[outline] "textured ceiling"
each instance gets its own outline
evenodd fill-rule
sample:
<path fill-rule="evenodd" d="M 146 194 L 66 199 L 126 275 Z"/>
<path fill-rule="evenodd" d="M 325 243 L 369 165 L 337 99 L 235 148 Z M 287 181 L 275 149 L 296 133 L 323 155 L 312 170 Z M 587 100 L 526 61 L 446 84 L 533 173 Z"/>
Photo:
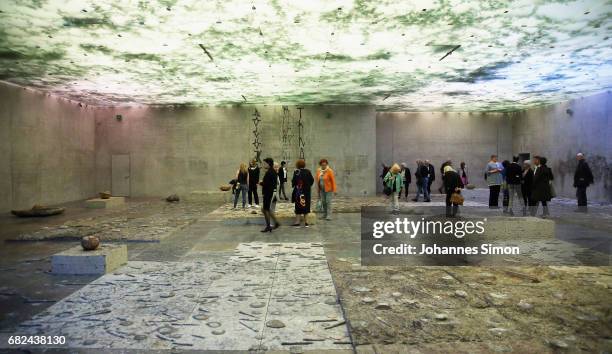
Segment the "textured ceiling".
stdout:
<path fill-rule="evenodd" d="M 560 101 L 612 88 L 612 1 L 512 1 L 490 0 L 391 1 L 271 0 L 266 1 L 130 0 L 116 1 L 2 0 L 0 4 L 0 80 L 35 88 L 90 104 L 115 105 L 129 103 L 195 105 L 220 104 L 376 104 L 379 110 L 438 111 L 509 111 Z"/>

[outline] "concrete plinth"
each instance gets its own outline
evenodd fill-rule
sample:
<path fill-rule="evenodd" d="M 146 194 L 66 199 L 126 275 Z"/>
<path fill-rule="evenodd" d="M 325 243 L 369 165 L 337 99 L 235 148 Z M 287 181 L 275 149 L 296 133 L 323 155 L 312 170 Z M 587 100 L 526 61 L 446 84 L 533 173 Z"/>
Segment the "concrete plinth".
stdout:
<path fill-rule="evenodd" d="M 124 245 L 101 245 L 98 249 L 91 251 L 84 251 L 81 246 L 76 246 L 65 251 L 59 253 L 52 256 L 52 274 L 88 275 L 105 274 L 111 272 L 128 261 L 127 252 L 127 247 Z"/>
<path fill-rule="evenodd" d="M 84 201 L 87 208 L 99 208 L 101 209 L 105 208 L 109 208 L 119 206 L 125 204 L 125 198 L 123 197 L 111 197 L 107 199 L 95 198 Z"/>
<path fill-rule="evenodd" d="M 226 203 L 232 200 L 232 195 L 231 191 L 192 191 L 186 195 L 185 200 L 191 202 L 221 203 Z"/>

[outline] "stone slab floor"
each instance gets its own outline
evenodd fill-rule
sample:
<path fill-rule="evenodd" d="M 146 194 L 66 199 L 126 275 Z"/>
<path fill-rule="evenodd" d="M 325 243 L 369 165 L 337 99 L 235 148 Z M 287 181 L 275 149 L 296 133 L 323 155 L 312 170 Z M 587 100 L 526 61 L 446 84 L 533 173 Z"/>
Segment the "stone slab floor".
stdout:
<path fill-rule="evenodd" d="M 0 262 L 0 352 L 65 352 L 65 348 L 10 348 L 5 340 L 9 335 L 38 333 L 66 335 L 71 352 L 154 352 L 172 348 L 173 352 L 210 352 L 223 348 L 245 351 L 402 353 L 575 352 L 604 352 L 612 350 L 612 271 L 611 267 L 560 266 L 474 267 L 362 267 L 359 263 L 360 201 L 341 197 L 333 222 L 321 221 L 307 229 L 284 226 L 272 233 L 261 234 L 259 225 L 229 225 L 219 221 L 219 204 L 182 202 L 170 207 L 158 200 L 130 201 L 125 208 L 133 213 L 125 220 L 117 220 L 117 212 L 84 210 L 74 204 L 61 218 L 27 221 L 2 216 Z M 127 227 L 129 258 L 128 265 L 102 277 L 50 275 L 50 255 L 75 245 L 74 237 L 37 241 L 3 242 L 24 233 L 33 234 L 45 226 L 55 230 L 68 221 L 79 233 L 91 226 L 92 217 L 96 227 Z M 573 214 L 571 201 L 559 200 L 550 207 L 556 226 L 556 239 L 543 241 L 542 248 L 564 247 L 568 260 L 584 250 L 610 256 L 611 208 L 607 205 L 593 205 L 589 215 Z M 484 191 L 474 191 L 466 196 L 471 203 L 482 204 L 486 199 Z M 147 225 L 163 233 L 163 237 L 142 237 Z M 371 198 L 363 204 L 374 205 L 386 202 L 381 198 Z M 438 195 L 432 201 L 439 204 L 443 197 Z M 109 243 L 120 239 L 109 237 Z"/>

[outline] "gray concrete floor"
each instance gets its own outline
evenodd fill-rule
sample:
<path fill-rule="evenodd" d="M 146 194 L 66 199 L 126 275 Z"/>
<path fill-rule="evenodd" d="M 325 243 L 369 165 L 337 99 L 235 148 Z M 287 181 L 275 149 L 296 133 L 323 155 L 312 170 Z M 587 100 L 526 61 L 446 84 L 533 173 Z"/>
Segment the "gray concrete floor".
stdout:
<path fill-rule="evenodd" d="M 50 256 L 75 245 L 75 241 L 10 242 L 6 240 L 20 233 L 32 231 L 45 226 L 58 225 L 68 220 L 103 214 L 110 211 L 81 208 L 81 203 L 69 203 L 65 214 L 56 217 L 33 219 L 20 219 L 7 215 L 0 216 L 0 242 L 4 242 L 0 250 L 0 333 L 5 335 L 19 333 L 19 324 L 27 320 L 96 279 L 91 276 L 60 276 L 50 274 Z M 224 259 L 241 243 L 259 242 L 272 243 L 320 242 L 324 244 L 325 254 L 330 265 L 347 259 L 358 262 L 360 251 L 360 216 L 356 213 L 335 214 L 333 221 L 321 221 L 309 228 L 284 226 L 272 233 L 260 233 L 261 226 L 249 225 L 224 225 L 217 221 L 206 220 L 204 212 L 202 219 L 174 233 L 158 242 L 128 243 L 129 261 L 187 261 L 200 257 L 208 259 Z M 572 213 L 574 208 L 570 199 L 551 203 L 551 218 L 557 225 L 556 238 L 610 255 L 612 248 L 612 208 L 608 205 L 593 205 L 589 214 Z M 469 200 L 484 201 L 486 197 L 483 191 L 474 191 Z M 357 346 L 358 351 L 379 350 L 373 347 Z M 212 203 L 205 208 L 209 212 L 215 210 L 219 205 Z M 354 309 L 345 307 L 349 320 Z M 332 278 L 337 278 L 336 269 L 331 266 Z M 610 335 L 609 327 L 603 330 L 602 335 Z M 610 297 L 599 300 L 610 305 Z M 434 196 L 434 201 L 441 201 L 443 196 Z M 151 211 L 143 210 L 143 215 L 150 215 Z M 375 345 L 383 345 L 386 343 L 361 343 Z M 130 200 L 133 204 L 141 200 Z"/>

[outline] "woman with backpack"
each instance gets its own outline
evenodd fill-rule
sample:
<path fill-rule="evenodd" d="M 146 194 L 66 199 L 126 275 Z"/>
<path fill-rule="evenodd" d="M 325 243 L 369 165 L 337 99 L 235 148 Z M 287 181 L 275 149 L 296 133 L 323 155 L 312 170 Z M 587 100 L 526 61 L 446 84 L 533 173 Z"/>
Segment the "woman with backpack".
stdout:
<path fill-rule="evenodd" d="M 399 198 L 401 190 L 403 185 L 403 181 L 402 177 L 400 173 L 401 169 L 397 163 L 394 163 L 391 167 L 387 173 L 384 178 L 384 191 L 386 195 L 391 196 L 392 203 L 391 205 L 392 213 L 397 213 L 400 211 L 399 202 Z"/>

